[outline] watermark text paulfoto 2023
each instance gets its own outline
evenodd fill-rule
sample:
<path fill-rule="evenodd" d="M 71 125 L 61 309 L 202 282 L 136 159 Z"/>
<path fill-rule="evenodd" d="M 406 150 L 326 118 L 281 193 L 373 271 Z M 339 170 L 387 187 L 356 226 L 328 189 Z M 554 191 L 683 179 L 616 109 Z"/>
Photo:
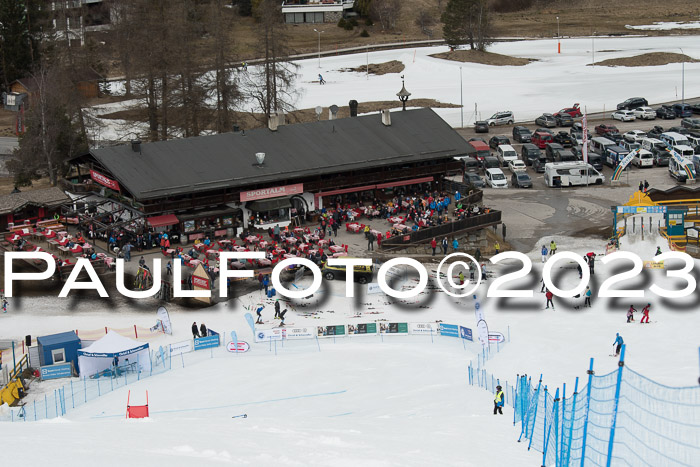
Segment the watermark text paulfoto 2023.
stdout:
<path fill-rule="evenodd" d="M 585 292 L 590 280 L 590 265 L 581 255 L 571 252 L 559 252 L 546 260 L 541 274 L 544 284 L 555 296 L 566 298 L 575 297 Z M 383 263 L 377 272 L 377 282 L 382 292 L 389 296 L 401 299 L 415 297 L 424 291 L 428 282 L 428 272 L 424 265 L 414 259 L 397 257 Z M 322 272 L 314 262 L 305 258 L 287 258 L 276 264 L 271 273 L 272 285 L 282 297 L 294 299 L 309 297 L 321 287 Z M 476 259 L 466 253 L 454 253 L 447 256 L 440 262 L 435 279 L 441 290 L 453 297 L 465 297 L 475 293 L 482 280 L 482 270 Z M 38 281 L 50 279 L 56 273 L 56 262 L 50 254 L 45 252 L 6 252 L 5 257 L 5 278 L 4 289 L 6 297 L 13 297 L 13 283 L 17 281 Z M 671 251 L 655 256 L 647 266 L 660 265 L 659 269 L 665 269 L 666 277 L 678 279 L 686 284 L 685 288 L 678 290 L 668 290 L 653 283 L 649 288 L 650 292 L 665 298 L 682 298 L 690 295 L 696 291 L 696 279 L 691 273 L 695 264 L 693 258 L 682 252 Z M 629 269 L 609 277 L 597 288 L 596 297 L 625 298 L 643 298 L 645 291 L 641 289 L 611 288 L 616 284 L 633 279 L 642 273 L 645 265 L 639 256 L 629 252 L 618 251 L 597 260 L 605 266 L 615 262 L 630 265 Z M 521 268 L 494 279 L 488 287 L 487 297 L 516 298 L 533 298 L 533 291 L 526 289 L 502 289 L 505 284 L 525 278 L 532 272 L 532 261 L 523 253 L 511 251 L 497 254 L 489 260 L 493 265 L 503 261 L 521 262 Z M 58 297 L 67 297 L 71 290 L 96 290 L 101 297 L 110 297 L 88 258 L 78 258 Z M 161 258 L 155 258 L 152 265 L 153 287 L 147 290 L 136 291 L 127 289 L 124 282 L 124 259 L 116 259 L 116 286 L 119 293 L 130 298 L 148 298 L 158 293 L 161 282 Z M 220 258 L 219 280 L 243 278 L 252 278 L 255 271 L 243 269 L 229 269 L 229 260 L 254 260 L 266 258 L 264 252 L 221 252 Z M 286 269 L 303 266 L 312 272 L 313 278 L 312 284 L 304 289 L 288 290 L 280 280 L 280 273 Z M 354 266 L 372 266 L 372 260 L 368 258 L 328 258 L 328 266 L 344 267 L 346 271 L 346 297 L 354 297 Z M 581 276 L 577 285 L 569 289 L 561 289 L 552 282 L 552 271 L 557 264 L 561 267 L 573 264 L 581 265 Z M 211 290 L 183 290 L 181 286 L 182 266 L 180 261 L 175 261 L 173 267 L 173 296 L 177 298 L 194 298 L 211 297 Z M 396 267 L 414 269 L 418 275 L 418 282 L 410 288 L 402 286 L 402 290 L 394 290 L 387 281 L 397 277 Z M 42 260 L 48 266 L 44 272 L 22 273 L 13 271 L 14 260 Z M 459 266 L 465 270 L 469 270 L 469 262 L 475 266 L 474 282 L 468 280 L 456 282 L 455 268 Z M 219 297 L 228 298 L 228 287 L 219 287 Z M 84 271 L 90 280 L 78 282 L 78 276 Z M 668 263 L 683 266 L 678 269 L 669 269 Z M 442 280 L 443 275 L 446 280 L 446 287 Z"/>

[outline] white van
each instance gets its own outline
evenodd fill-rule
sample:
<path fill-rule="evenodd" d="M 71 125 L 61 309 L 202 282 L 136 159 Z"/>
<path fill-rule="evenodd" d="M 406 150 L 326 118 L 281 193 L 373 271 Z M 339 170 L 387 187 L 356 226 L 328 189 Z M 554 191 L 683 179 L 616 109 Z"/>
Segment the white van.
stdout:
<path fill-rule="evenodd" d="M 545 183 L 550 187 L 565 187 L 579 185 L 595 184 L 599 185 L 604 183 L 605 177 L 591 165 L 580 161 L 576 162 L 569 162 L 547 163 L 545 166 Z"/>
<path fill-rule="evenodd" d="M 641 145 L 643 149 L 654 152 L 654 150 L 663 150 L 667 149 L 667 148 L 664 142 L 658 139 L 654 138 L 643 138 L 641 141 Z"/>
<path fill-rule="evenodd" d="M 486 170 L 485 175 L 487 185 L 493 188 L 508 188 L 508 183 L 504 173 L 501 169 L 497 168 L 490 168 Z"/>
<path fill-rule="evenodd" d="M 605 155 L 605 150 L 607 147 L 616 145 L 616 143 L 608 138 L 600 137 L 595 137 L 590 140 L 589 147 L 592 151 L 597 153 L 601 155 Z"/>
<path fill-rule="evenodd" d="M 649 151 L 645 149 L 640 149 L 631 162 L 635 166 L 640 168 L 645 167 L 653 167 L 654 159 L 653 154 Z"/>
<path fill-rule="evenodd" d="M 660 135 L 659 139 L 665 143 L 669 149 L 675 146 L 685 145 L 689 145 L 689 141 L 688 141 L 687 137 L 679 133 L 673 132 L 665 132 Z"/>
<path fill-rule="evenodd" d="M 695 170 L 695 167 L 692 161 L 688 160 L 684 160 L 682 164 L 677 161 L 673 156 L 669 160 L 669 175 L 680 182 L 685 183 L 688 179 L 686 168 L 692 173 L 694 178 L 697 177 Z"/>
<path fill-rule="evenodd" d="M 694 155 L 694 149 L 691 147 L 687 145 L 677 145 L 679 146 L 674 146 L 672 149 L 679 154 L 685 158 L 685 159 L 692 160 L 692 159 Z"/>
<path fill-rule="evenodd" d="M 517 154 L 514 148 L 510 145 L 499 145 L 497 149 L 497 157 L 502 166 L 506 166 L 510 161 L 518 159 Z"/>

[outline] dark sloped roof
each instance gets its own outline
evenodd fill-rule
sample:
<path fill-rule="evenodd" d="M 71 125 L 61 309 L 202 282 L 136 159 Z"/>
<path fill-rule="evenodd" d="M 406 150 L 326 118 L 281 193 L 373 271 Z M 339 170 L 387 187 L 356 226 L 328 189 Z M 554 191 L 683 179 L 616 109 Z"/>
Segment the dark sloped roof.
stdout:
<path fill-rule="evenodd" d="M 131 145 L 120 146 L 91 150 L 91 155 L 105 167 L 138 199 L 151 199 L 174 194 L 188 193 L 292 179 L 315 174 L 329 174 L 359 169 L 388 167 L 403 163 L 465 155 L 468 150 L 467 142 L 431 109 L 419 109 L 391 113 L 391 126 L 383 126 L 380 114 L 326 121 L 281 126 L 274 133 L 267 128 L 241 132 L 141 144 L 141 153 L 132 151 Z M 266 157 L 263 168 L 254 166 L 257 152 L 264 152 Z"/>
<path fill-rule="evenodd" d="M 66 202 L 70 201 L 70 197 L 65 194 L 62 190 L 56 187 L 51 187 L 42 189 L 24 191 L 20 193 L 12 193 L 4 195 L 0 195 L 0 214 L 4 214 L 14 212 L 30 204 L 45 207 L 52 207 L 60 205 Z"/>

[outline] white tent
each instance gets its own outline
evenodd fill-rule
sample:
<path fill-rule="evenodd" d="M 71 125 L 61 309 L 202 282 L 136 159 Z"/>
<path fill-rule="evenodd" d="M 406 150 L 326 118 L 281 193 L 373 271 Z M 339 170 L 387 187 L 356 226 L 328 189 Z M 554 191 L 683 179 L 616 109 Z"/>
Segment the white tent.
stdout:
<path fill-rule="evenodd" d="M 78 362 L 81 375 L 90 376 L 109 368 L 113 365 L 115 357 L 118 357 L 118 366 L 123 366 L 126 362 L 135 363 L 140 371 L 150 371 L 151 367 L 149 343 L 141 343 L 122 336 L 110 330 L 106 335 L 86 348 L 78 350 Z"/>

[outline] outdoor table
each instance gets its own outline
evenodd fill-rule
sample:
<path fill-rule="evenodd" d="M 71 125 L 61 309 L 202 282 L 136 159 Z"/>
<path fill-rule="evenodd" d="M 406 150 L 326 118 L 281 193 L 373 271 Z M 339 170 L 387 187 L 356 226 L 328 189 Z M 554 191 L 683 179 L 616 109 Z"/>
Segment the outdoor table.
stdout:
<path fill-rule="evenodd" d="M 258 243 L 261 248 L 266 248 L 268 246 L 268 242 L 266 241 L 262 241 Z"/>
<path fill-rule="evenodd" d="M 53 240 L 50 240 L 46 243 L 48 243 L 50 249 L 55 250 L 56 250 L 59 244 L 57 241 Z"/>
<path fill-rule="evenodd" d="M 348 256 L 347 252 L 341 251 L 333 254 L 332 257 L 336 258 L 344 256 Z"/>
<path fill-rule="evenodd" d="M 279 255 L 285 253 L 286 253 L 286 251 L 285 249 L 277 248 L 273 250 L 274 254 Z"/>
<path fill-rule="evenodd" d="M 285 240 L 286 243 L 294 244 L 295 243 L 299 240 L 293 237 L 286 237 Z"/>
<path fill-rule="evenodd" d="M 298 245 L 298 248 L 303 251 L 308 250 L 308 249 L 310 245 L 307 243 L 302 243 Z"/>
<path fill-rule="evenodd" d="M 166 249 L 165 252 L 167 255 L 171 255 L 174 251 L 175 253 L 175 249 L 169 248 L 171 249 Z"/>
<path fill-rule="evenodd" d="M 320 246 L 324 246 L 328 244 L 329 242 L 329 240 L 327 239 L 322 239 L 318 241 L 318 245 Z"/>
<path fill-rule="evenodd" d="M 344 251 L 344 248 L 341 246 L 335 245 L 333 245 L 329 247 L 330 250 L 334 252 L 339 252 Z"/>
<path fill-rule="evenodd" d="M 288 259 L 293 258 L 295 259 L 298 258 L 296 255 L 288 254 L 283 255 L 284 259 Z"/>
<path fill-rule="evenodd" d="M 231 242 L 231 240 L 227 239 L 222 239 L 217 241 L 219 242 L 217 243 L 222 244 L 230 244 Z"/>
<path fill-rule="evenodd" d="M 348 224 L 347 227 L 348 229 L 354 231 L 352 232 L 358 233 L 362 227 L 358 224 L 352 223 L 354 224 Z"/>
<path fill-rule="evenodd" d="M 114 260 L 114 258 L 107 256 L 103 258 L 103 259 L 105 263 L 108 267 L 112 267 L 111 266 Z"/>
<path fill-rule="evenodd" d="M 377 236 L 382 235 L 383 235 L 383 233 L 377 230 L 373 229 L 371 229 L 370 232 Z"/>
<path fill-rule="evenodd" d="M 201 260 L 197 259 L 192 259 L 188 262 L 193 265 L 196 266 L 201 263 Z"/>
<path fill-rule="evenodd" d="M 249 243 L 257 243 L 259 240 L 259 238 L 255 236 L 249 236 L 244 239 Z"/>
<path fill-rule="evenodd" d="M 301 227 L 296 227 L 298 228 L 294 228 L 293 231 L 298 234 L 303 234 L 305 231 L 305 229 Z"/>
<path fill-rule="evenodd" d="M 400 224 L 402 221 L 403 223 L 403 218 L 399 217 L 391 217 L 387 220 L 392 224 Z"/>
<path fill-rule="evenodd" d="M 234 261 L 230 263 L 230 267 L 234 268 L 235 269 L 241 269 L 245 268 L 245 265 L 242 263 L 238 261 Z"/>
<path fill-rule="evenodd" d="M 71 250 L 68 248 L 64 246 L 58 246 L 58 248 L 60 251 L 60 255 L 62 256 L 66 256 Z"/>
<path fill-rule="evenodd" d="M 266 267 L 271 266 L 271 262 L 269 259 L 265 258 L 262 258 L 258 260 L 258 265 L 261 267 Z"/>
<path fill-rule="evenodd" d="M 244 252 L 249 250 L 245 247 L 243 246 L 233 246 L 233 250 L 237 252 Z"/>
<path fill-rule="evenodd" d="M 406 227 L 407 226 L 399 223 L 396 224 L 394 224 L 393 227 L 401 231 L 402 232 Z"/>
<path fill-rule="evenodd" d="M 192 260 L 192 257 L 186 254 L 182 255 L 182 257 L 185 261 L 189 261 Z"/>
<path fill-rule="evenodd" d="M 316 255 L 317 254 L 319 250 L 317 249 L 309 249 L 307 253 L 314 255 Z"/>

